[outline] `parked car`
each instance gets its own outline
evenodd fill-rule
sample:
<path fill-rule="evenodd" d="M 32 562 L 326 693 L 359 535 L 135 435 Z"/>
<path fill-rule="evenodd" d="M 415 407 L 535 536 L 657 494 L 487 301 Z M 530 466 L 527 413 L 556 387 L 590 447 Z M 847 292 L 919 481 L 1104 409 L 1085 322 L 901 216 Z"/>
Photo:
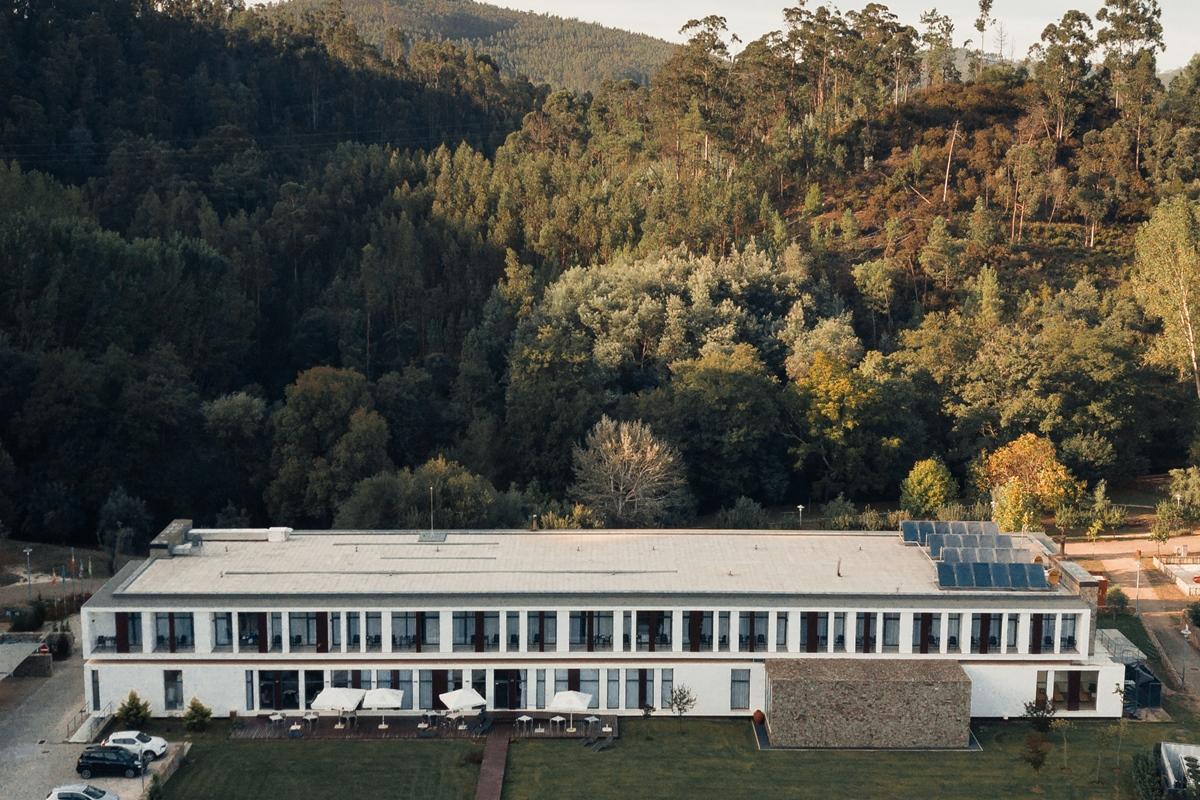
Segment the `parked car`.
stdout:
<path fill-rule="evenodd" d="M 121 747 L 100 745 L 87 748 L 79 757 L 76 768 L 77 773 L 86 780 L 95 775 L 121 775 L 127 778 L 137 777 L 144 770 L 144 763 L 137 755 Z"/>
<path fill-rule="evenodd" d="M 121 747 L 133 753 L 146 761 L 162 757 L 166 754 L 168 747 L 167 741 L 163 737 L 152 736 L 140 731 L 133 730 L 115 732 L 105 739 L 103 745 Z"/>
<path fill-rule="evenodd" d="M 47 796 L 46 800 L 120 800 L 118 795 L 100 788 L 86 784 L 74 784 L 53 788 Z"/>

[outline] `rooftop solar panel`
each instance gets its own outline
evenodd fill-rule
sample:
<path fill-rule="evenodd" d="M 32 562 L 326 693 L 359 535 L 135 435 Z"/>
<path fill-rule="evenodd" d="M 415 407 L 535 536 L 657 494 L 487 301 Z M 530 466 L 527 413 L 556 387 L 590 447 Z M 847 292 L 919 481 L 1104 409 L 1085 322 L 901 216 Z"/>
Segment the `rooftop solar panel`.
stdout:
<path fill-rule="evenodd" d="M 937 564 L 937 571 L 939 587 L 944 588 L 956 588 L 957 584 L 955 580 L 955 570 L 953 565 L 945 564 Z"/>
<path fill-rule="evenodd" d="M 969 521 L 963 524 L 967 527 L 967 532 L 974 534 L 979 534 L 983 532 L 981 523 L 977 521 Z"/>
<path fill-rule="evenodd" d="M 970 588 L 975 586 L 974 573 L 971 564 L 959 563 L 954 565 L 956 585 L 961 588 Z"/>
<path fill-rule="evenodd" d="M 1012 564 L 1008 566 L 1010 578 L 1010 584 L 1013 589 L 1028 589 L 1028 576 L 1024 564 Z"/>
<path fill-rule="evenodd" d="M 991 534 L 999 534 L 1000 532 L 997 523 L 990 521 L 984 521 L 980 523 L 982 533 Z"/>
<path fill-rule="evenodd" d="M 961 560 L 959 548 L 943 548 L 940 555 L 941 561 L 948 564 L 958 563 Z"/>
<path fill-rule="evenodd" d="M 923 544 L 927 541 L 927 537 L 934 532 L 934 526 L 932 521 L 918 521 L 918 539 L 921 544 Z"/>
<path fill-rule="evenodd" d="M 1049 584 L 1047 580 L 1045 571 L 1039 565 L 1033 564 L 1026 564 L 1024 565 L 1028 578 L 1029 589 L 1050 589 Z"/>
<path fill-rule="evenodd" d="M 990 567 L 992 582 L 994 588 L 1001 588 L 1006 589 L 1011 588 L 1011 579 L 1010 564 L 1000 563 L 991 563 Z"/>
<path fill-rule="evenodd" d="M 900 528 L 903 541 L 915 543 L 918 541 L 917 526 L 915 522 L 910 520 L 906 520 L 901 522 Z"/>
<path fill-rule="evenodd" d="M 952 532 L 950 523 L 945 521 L 934 521 L 934 529 L 936 533 L 945 535 Z"/>
<path fill-rule="evenodd" d="M 992 588 L 991 571 L 989 564 L 976 562 L 970 565 L 974 574 L 975 586 L 979 588 Z"/>

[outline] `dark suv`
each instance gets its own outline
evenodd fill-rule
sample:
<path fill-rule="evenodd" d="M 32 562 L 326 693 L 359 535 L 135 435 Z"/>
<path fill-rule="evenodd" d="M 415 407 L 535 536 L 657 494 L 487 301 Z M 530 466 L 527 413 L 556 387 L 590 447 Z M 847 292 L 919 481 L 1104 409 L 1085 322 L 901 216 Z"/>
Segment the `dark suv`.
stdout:
<path fill-rule="evenodd" d="M 95 775 L 122 775 L 127 778 L 135 777 L 141 773 L 143 765 L 136 755 L 121 747 L 111 746 L 94 746 L 86 749 L 79 758 L 76 768 L 77 773 L 84 779 L 88 779 Z"/>

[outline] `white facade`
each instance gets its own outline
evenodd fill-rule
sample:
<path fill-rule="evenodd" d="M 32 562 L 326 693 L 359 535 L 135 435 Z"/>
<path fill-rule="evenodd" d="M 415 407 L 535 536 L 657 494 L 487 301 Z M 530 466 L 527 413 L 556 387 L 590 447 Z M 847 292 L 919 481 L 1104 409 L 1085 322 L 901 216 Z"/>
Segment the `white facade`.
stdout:
<path fill-rule="evenodd" d="M 591 692 L 597 710 L 640 715 L 642 701 L 664 713 L 671 685 L 688 685 L 698 699 L 693 715 L 746 715 L 766 705 L 765 660 L 779 658 L 954 659 L 972 680 L 971 713 L 979 717 L 1019 716 L 1039 696 L 1054 700 L 1060 716 L 1119 716 L 1124 667 L 1093 647 L 1094 607 L 1061 585 L 1044 592 L 939 590 L 931 563 L 895 535 L 713 532 L 454 532 L 423 543 L 416 533 L 325 532 L 287 535 L 195 533 L 191 547 L 123 569 L 82 610 L 86 697 L 95 711 L 116 707 L 133 689 L 160 715 L 178 713 L 195 696 L 219 715 L 302 709 L 324 685 L 385 685 L 403 689 L 415 715 L 445 690 L 473 684 L 494 708 L 537 710 L 560 688 Z"/>

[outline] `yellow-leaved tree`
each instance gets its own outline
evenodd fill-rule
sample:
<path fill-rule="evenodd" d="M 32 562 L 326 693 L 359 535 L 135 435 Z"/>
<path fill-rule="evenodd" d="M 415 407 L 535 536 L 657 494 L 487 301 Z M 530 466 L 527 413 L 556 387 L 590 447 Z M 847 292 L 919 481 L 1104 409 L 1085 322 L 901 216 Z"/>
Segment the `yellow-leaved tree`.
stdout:
<path fill-rule="evenodd" d="M 1052 512 L 1078 495 L 1083 487 L 1058 460 L 1053 443 L 1047 439 L 1028 432 L 985 457 L 980 475 L 983 490 L 989 493 L 993 502 L 993 518 L 1004 531 L 1017 531 L 1037 528 L 1042 514 Z"/>

